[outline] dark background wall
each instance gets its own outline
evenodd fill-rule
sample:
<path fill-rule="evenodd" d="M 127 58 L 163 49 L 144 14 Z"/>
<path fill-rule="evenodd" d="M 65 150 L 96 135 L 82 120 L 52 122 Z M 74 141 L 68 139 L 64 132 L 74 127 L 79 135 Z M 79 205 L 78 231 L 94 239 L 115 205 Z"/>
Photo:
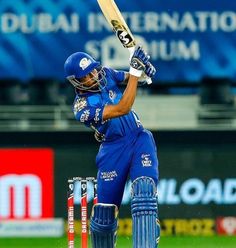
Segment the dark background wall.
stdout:
<path fill-rule="evenodd" d="M 234 215 L 235 211 L 235 199 L 230 203 L 224 200 L 225 182 L 229 179 L 235 180 L 236 140 L 236 131 L 155 131 L 153 132 L 158 148 L 158 154 L 160 165 L 160 183 L 162 187 L 162 192 L 160 192 L 160 218 L 192 218 L 196 217 L 201 218 L 205 218 Z M 50 147 L 54 149 L 55 153 L 55 215 L 59 217 L 66 217 L 66 204 L 67 178 L 75 176 L 96 176 L 95 158 L 99 145 L 94 139 L 91 132 L 5 132 L 0 134 L 0 148 L 13 147 L 27 148 L 34 147 Z M 185 203 L 181 189 L 188 179 L 195 179 L 204 186 L 204 192 L 202 197 L 193 204 Z M 126 217 L 130 215 L 130 203 L 121 206 L 120 217 Z M 212 200 L 204 204 L 202 200 L 207 193 L 212 195 Z M 216 180 L 220 183 L 221 189 L 210 186 Z M 196 188 L 193 187 L 189 192 L 192 197 L 196 192 Z M 235 198 L 236 187 L 232 187 L 231 195 Z M 176 196 L 179 200 L 179 203 L 173 203 Z M 171 191 L 170 185 L 174 186 Z"/>

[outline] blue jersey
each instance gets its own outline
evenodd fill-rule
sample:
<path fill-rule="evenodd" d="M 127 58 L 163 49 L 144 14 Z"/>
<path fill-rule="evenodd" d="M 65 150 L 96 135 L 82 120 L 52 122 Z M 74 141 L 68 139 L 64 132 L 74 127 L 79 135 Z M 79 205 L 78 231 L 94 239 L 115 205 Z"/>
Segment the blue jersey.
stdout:
<path fill-rule="evenodd" d="M 122 97 L 122 93 L 119 88 L 119 84 L 125 80 L 125 71 L 117 71 L 110 68 L 103 67 L 106 74 L 106 79 L 107 83 L 105 87 L 99 92 L 88 92 L 81 94 L 77 94 L 73 106 L 73 111 L 76 119 L 82 123 L 98 132 L 104 136 L 104 141 L 110 141 L 115 140 L 120 137 L 123 137 L 129 134 L 133 131 L 138 131 L 138 129 L 142 130 L 143 128 L 141 123 L 136 113 L 132 109 L 128 114 L 115 118 L 110 119 L 106 121 L 102 119 L 104 107 L 107 105 L 118 104 L 118 103 Z"/>

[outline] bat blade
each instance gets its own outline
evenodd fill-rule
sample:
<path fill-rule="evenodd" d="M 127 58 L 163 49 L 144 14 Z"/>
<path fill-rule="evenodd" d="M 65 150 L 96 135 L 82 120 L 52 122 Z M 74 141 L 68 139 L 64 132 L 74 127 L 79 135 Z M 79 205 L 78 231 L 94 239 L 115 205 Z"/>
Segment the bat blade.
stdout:
<path fill-rule="evenodd" d="M 132 56 L 134 52 L 136 43 L 135 39 L 132 34 L 123 17 L 119 9 L 114 1 L 115 0 L 97 0 L 98 3 L 103 14 L 113 30 L 120 41 L 122 43 L 123 47 L 128 48 L 131 55 Z M 146 78 L 146 82 L 151 85 L 152 81 L 151 78 L 147 77 Z"/>
<path fill-rule="evenodd" d="M 103 14 L 118 38 L 122 44 L 125 48 L 130 48 L 135 47 L 136 43 L 134 38 L 122 15 L 116 4 L 113 0 L 97 0 L 98 3 L 103 13 Z"/>

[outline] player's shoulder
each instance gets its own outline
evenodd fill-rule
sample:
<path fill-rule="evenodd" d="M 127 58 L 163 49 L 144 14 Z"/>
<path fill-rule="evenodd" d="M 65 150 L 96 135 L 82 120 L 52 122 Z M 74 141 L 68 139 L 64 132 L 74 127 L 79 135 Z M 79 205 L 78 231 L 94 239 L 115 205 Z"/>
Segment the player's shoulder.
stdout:
<path fill-rule="evenodd" d="M 100 95 L 98 94 L 92 94 L 85 96 L 81 96 L 77 95 L 74 101 L 73 105 L 73 109 L 74 113 L 77 113 L 81 111 L 86 108 L 90 108 L 99 105 L 100 101 Z"/>
<path fill-rule="evenodd" d="M 103 69 L 105 71 L 107 79 L 108 78 L 110 78 L 115 81 L 119 82 L 124 80 L 125 76 L 125 71 L 119 70 L 114 69 L 110 67 L 104 66 Z"/>
<path fill-rule="evenodd" d="M 113 76 L 116 75 L 116 74 L 121 72 L 120 71 L 110 67 L 106 66 L 104 66 L 103 69 L 108 77 L 109 76 L 115 77 Z"/>
<path fill-rule="evenodd" d="M 114 69 L 110 67 L 104 66 L 103 65 L 103 69 L 106 75 L 106 77 L 111 77 L 114 73 Z"/>
<path fill-rule="evenodd" d="M 73 112 L 76 113 L 80 112 L 82 110 L 88 106 L 88 102 L 86 97 L 84 97 L 76 96 L 76 97 L 73 104 Z"/>

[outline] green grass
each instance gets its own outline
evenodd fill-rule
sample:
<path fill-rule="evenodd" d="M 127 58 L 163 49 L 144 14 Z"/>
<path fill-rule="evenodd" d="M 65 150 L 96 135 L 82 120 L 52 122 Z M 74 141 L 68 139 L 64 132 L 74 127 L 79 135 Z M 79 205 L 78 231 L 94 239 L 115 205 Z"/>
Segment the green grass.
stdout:
<path fill-rule="evenodd" d="M 213 248 L 235 248 L 236 246 L 236 237 L 219 236 L 205 237 L 200 237 L 189 236 L 185 237 L 162 237 L 160 243 L 160 247 L 163 248 Z"/>
<path fill-rule="evenodd" d="M 172 237 L 166 236 L 161 238 L 159 247 L 162 248 L 221 248 L 236 248 L 236 236 L 232 237 L 217 236 L 209 237 L 195 237 L 191 236 L 179 237 Z M 62 238 L 0 238 L 0 247 L 3 248 L 67 248 L 67 241 L 66 236 Z M 132 248 L 132 241 L 130 237 L 118 237 L 117 248 Z M 80 247 L 80 241 L 78 238 L 75 247 Z"/>

